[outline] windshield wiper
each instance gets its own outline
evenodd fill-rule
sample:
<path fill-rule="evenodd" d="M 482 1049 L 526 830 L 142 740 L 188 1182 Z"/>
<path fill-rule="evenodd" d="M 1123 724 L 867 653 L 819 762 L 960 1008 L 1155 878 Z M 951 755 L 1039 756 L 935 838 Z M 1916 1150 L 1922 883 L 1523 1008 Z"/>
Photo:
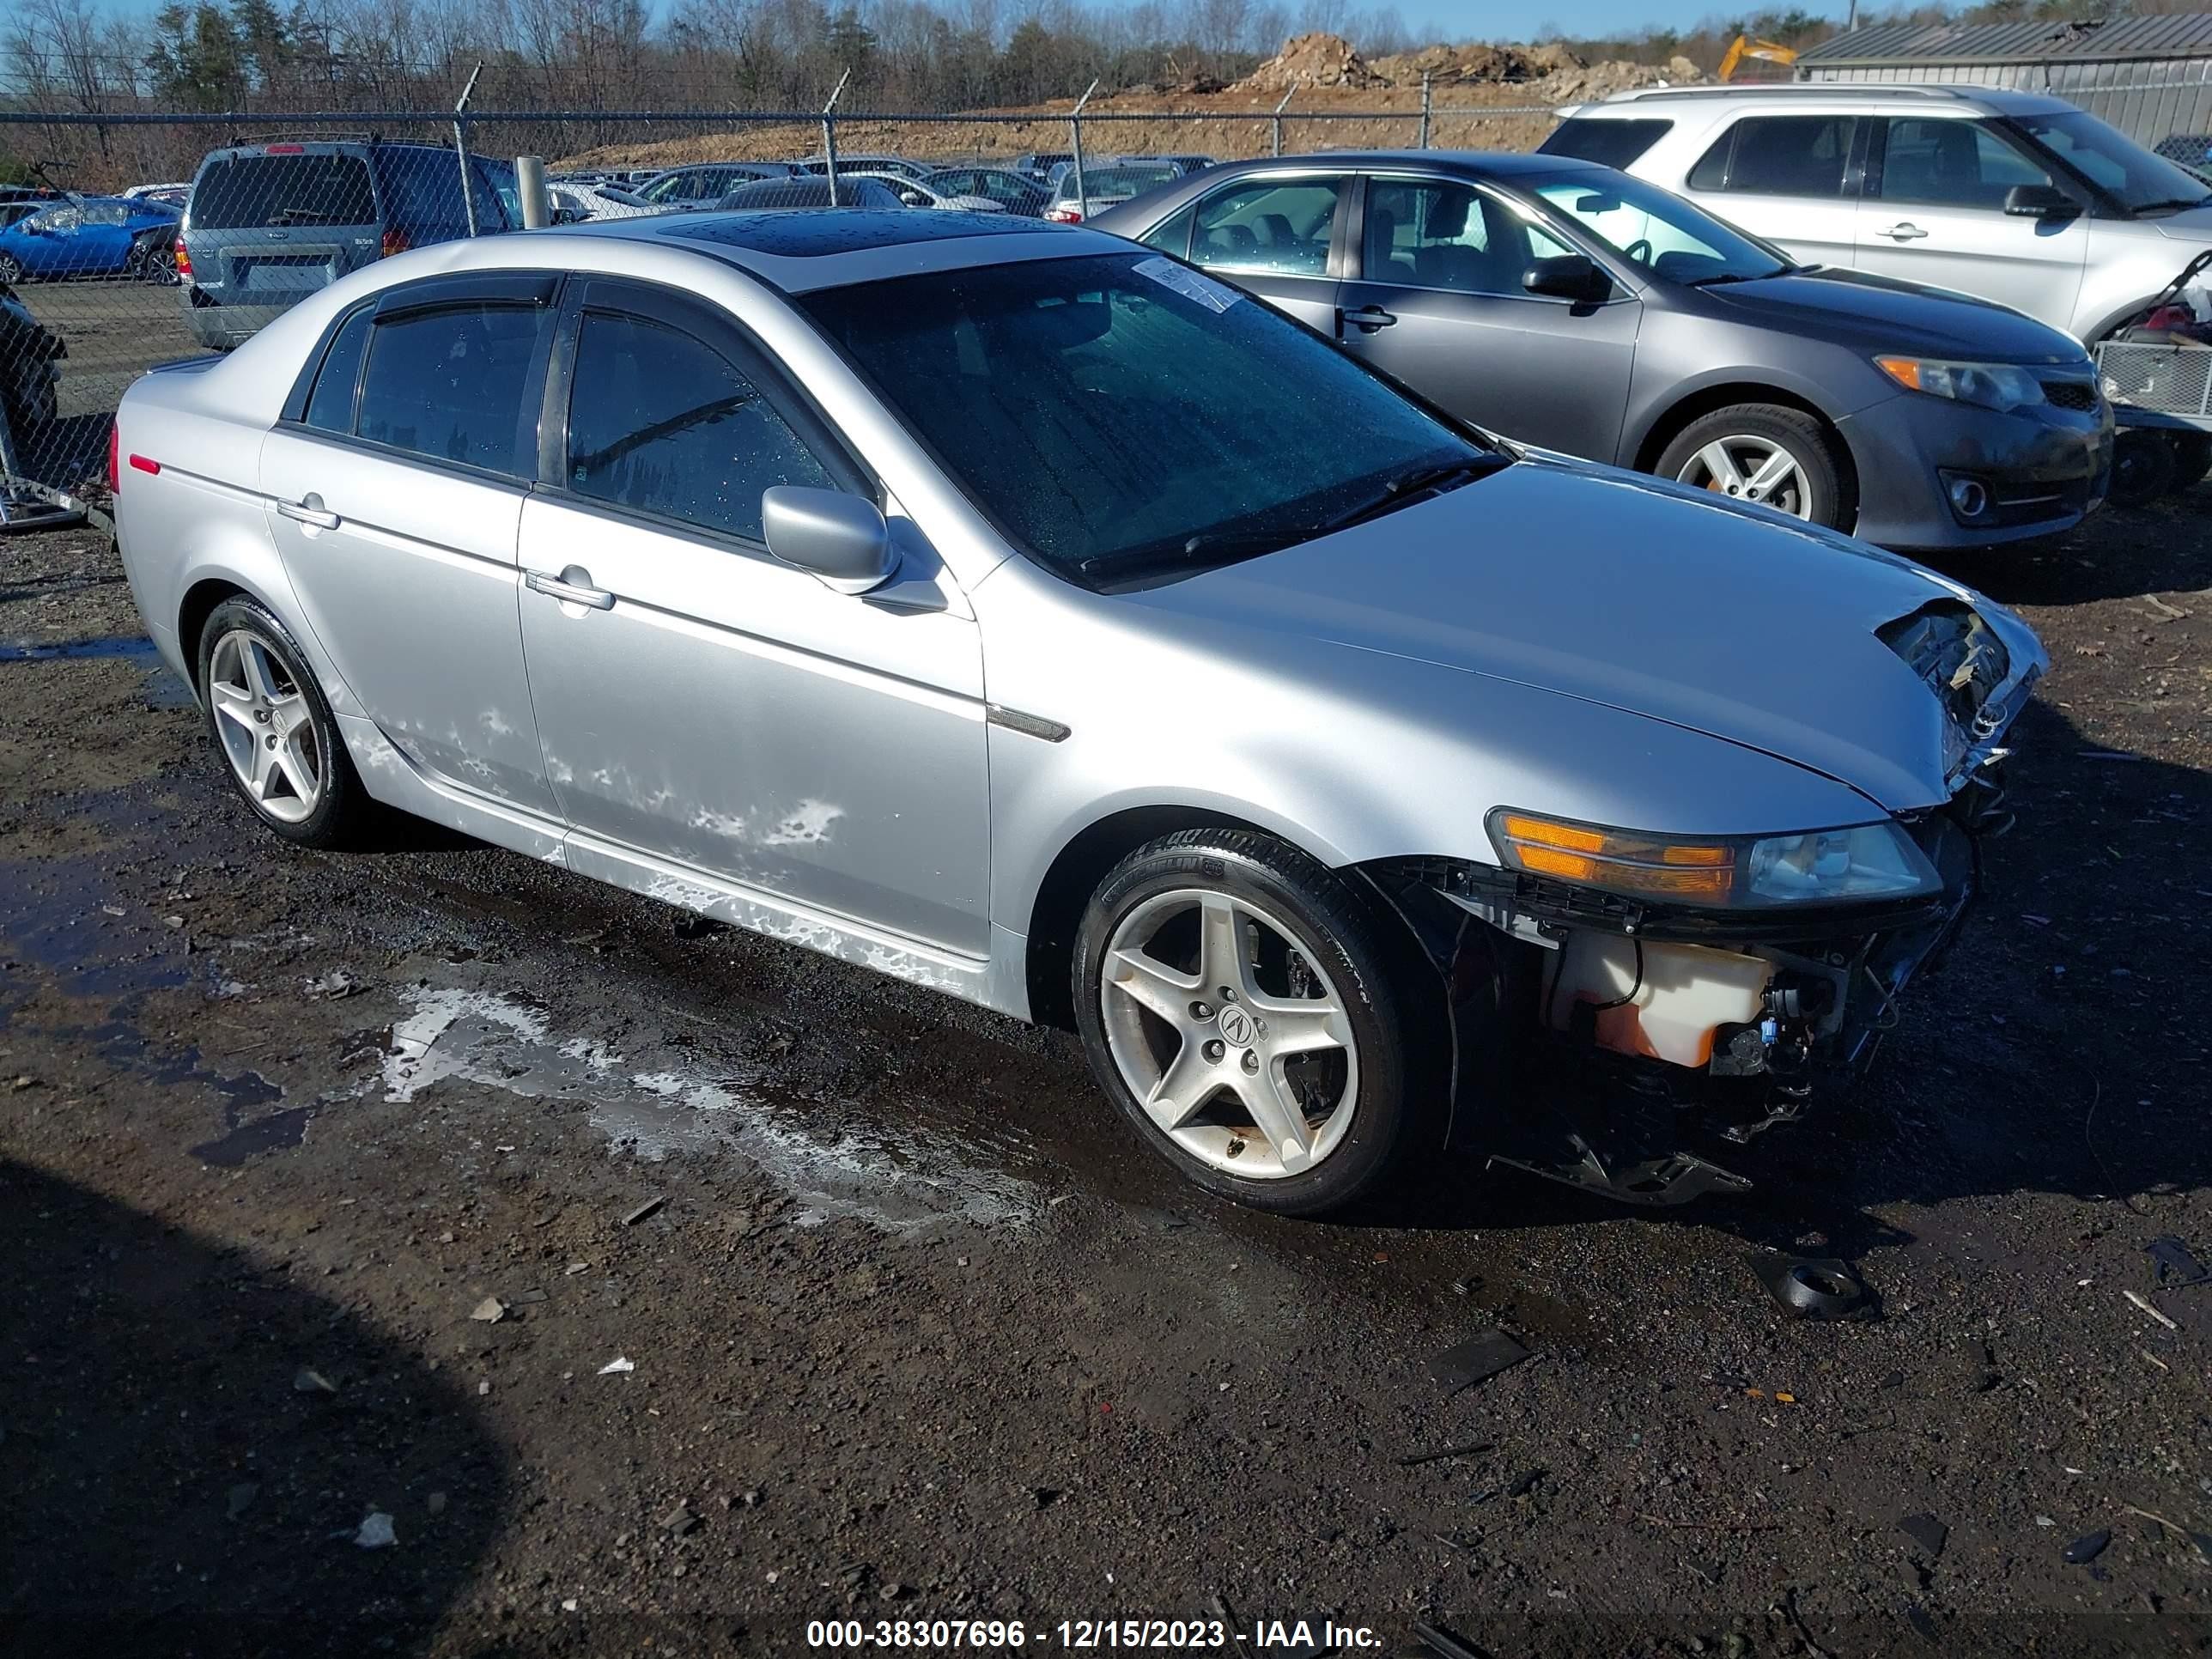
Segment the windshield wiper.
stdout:
<path fill-rule="evenodd" d="M 1722 272 L 1686 282 L 1685 286 L 1698 288 L 1757 281 L 1790 274 L 1802 268 L 1784 265 L 1767 273 Z"/>
<path fill-rule="evenodd" d="M 1099 555 L 1079 562 L 1076 568 L 1084 576 L 1116 584 L 1170 571 L 1190 574 L 1282 550 L 1304 538 L 1297 531 L 1276 531 L 1263 532 L 1200 532 L 1173 546 L 1148 552 Z"/>
<path fill-rule="evenodd" d="M 1509 458 L 1500 455 L 1474 457 L 1412 469 L 1390 479 L 1377 494 L 1312 526 L 1310 534 L 1319 536 L 1349 528 L 1462 483 L 1486 476 L 1511 464 Z"/>
<path fill-rule="evenodd" d="M 2171 198 L 2132 204 L 2130 210 L 2137 215 L 2160 210 L 2179 210 L 2212 204 L 2212 193 L 2193 198 Z"/>

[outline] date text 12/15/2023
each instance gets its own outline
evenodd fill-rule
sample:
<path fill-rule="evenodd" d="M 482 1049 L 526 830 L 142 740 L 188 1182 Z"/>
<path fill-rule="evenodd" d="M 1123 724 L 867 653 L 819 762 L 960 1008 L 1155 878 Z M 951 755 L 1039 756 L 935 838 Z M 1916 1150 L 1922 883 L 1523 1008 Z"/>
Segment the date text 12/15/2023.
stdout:
<path fill-rule="evenodd" d="M 1073 1650 L 1159 1650 L 1223 1649 L 1234 1642 L 1252 1650 L 1299 1653 L 1355 1651 L 1382 1648 L 1385 1638 L 1370 1627 L 1322 1620 L 1263 1620 L 1236 1631 L 1228 1620 L 1218 1618 L 1189 1620 L 1129 1619 L 1077 1619 L 1033 1626 L 1020 1620 L 837 1620 L 809 1621 L 805 1641 L 812 1648 L 958 1650 L 994 1653 L 1032 1646 Z"/>

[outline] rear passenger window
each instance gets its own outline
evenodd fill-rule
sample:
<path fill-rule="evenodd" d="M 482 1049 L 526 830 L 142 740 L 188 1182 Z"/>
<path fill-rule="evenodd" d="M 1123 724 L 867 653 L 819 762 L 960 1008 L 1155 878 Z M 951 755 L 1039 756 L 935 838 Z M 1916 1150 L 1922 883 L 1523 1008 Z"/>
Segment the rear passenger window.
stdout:
<path fill-rule="evenodd" d="M 519 476 L 534 475 L 536 458 L 521 442 L 523 399 L 545 313 L 535 306 L 477 302 L 410 313 L 378 321 L 373 328 L 359 402 L 358 435 L 441 460 Z"/>
<path fill-rule="evenodd" d="M 1844 194 L 1844 175 L 1856 128 L 1855 116 L 1806 116 L 1750 117 L 1736 123 L 1700 160 L 1686 180 L 1692 189 L 1838 199 Z"/>
<path fill-rule="evenodd" d="M 1671 120 L 1654 118 L 1572 118 L 1562 123 L 1538 146 L 1540 153 L 1564 155 L 1620 169 L 1628 167 L 1672 128 Z"/>
<path fill-rule="evenodd" d="M 1194 264 L 1241 270 L 1315 276 L 1326 275 L 1334 222 L 1341 179 L 1261 180 L 1229 187 L 1206 199 L 1199 207 L 1188 257 Z"/>
<path fill-rule="evenodd" d="M 305 424 L 321 430 L 349 434 L 354 431 L 355 397 L 366 348 L 374 323 L 373 310 L 364 307 L 353 314 L 334 337 L 316 379 L 305 414 Z"/>
<path fill-rule="evenodd" d="M 762 538 L 761 495 L 778 484 L 836 488 L 836 482 L 747 378 L 701 340 L 675 329 L 630 315 L 586 313 L 578 340 L 568 421 L 568 483 L 579 495 L 757 543 Z"/>

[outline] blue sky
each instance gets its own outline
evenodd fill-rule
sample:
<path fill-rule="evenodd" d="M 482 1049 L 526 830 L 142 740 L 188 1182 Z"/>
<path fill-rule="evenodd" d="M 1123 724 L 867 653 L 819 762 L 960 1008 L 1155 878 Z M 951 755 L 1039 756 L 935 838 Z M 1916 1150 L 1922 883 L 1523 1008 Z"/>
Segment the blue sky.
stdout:
<path fill-rule="evenodd" d="M 1731 5 L 1711 0 L 1569 0 L 1569 3 L 1505 6 L 1485 0 L 1395 0 L 1411 27 L 1431 21 L 1446 39 L 1532 39 L 1555 27 L 1561 33 L 1583 37 L 1638 30 L 1650 24 L 1686 29 L 1709 18 L 1745 15 L 1762 9 L 1787 8 L 1768 0 Z M 1842 21 L 1847 5 L 1810 0 L 1802 9 Z"/>

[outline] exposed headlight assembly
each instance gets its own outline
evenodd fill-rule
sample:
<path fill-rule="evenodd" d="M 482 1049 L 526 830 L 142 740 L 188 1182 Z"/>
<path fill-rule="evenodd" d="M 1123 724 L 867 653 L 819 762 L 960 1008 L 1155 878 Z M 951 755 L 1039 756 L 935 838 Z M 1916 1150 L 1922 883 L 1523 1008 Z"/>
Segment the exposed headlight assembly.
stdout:
<path fill-rule="evenodd" d="M 1501 807 L 1488 817 L 1490 836 L 1505 867 L 1644 899 L 1691 906 L 1753 909 L 1811 902 L 1900 900 L 1941 891 L 1941 878 L 1909 836 L 1894 821 L 1760 837 L 1680 839 L 1558 821 Z"/>
<path fill-rule="evenodd" d="M 2044 387 L 2035 374 L 2021 366 L 1930 360 L 1897 356 L 1881 356 L 1874 359 L 1877 366 L 1892 379 L 1910 390 L 2003 411 L 2045 401 Z"/>

